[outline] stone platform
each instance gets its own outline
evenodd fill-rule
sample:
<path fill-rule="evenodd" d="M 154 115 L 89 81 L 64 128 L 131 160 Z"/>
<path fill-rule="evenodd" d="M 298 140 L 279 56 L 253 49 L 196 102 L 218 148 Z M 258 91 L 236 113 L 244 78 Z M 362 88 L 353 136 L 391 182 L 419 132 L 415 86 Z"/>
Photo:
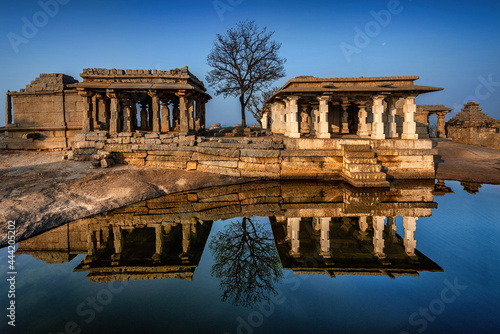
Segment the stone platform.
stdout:
<path fill-rule="evenodd" d="M 388 187 L 391 180 L 406 179 L 434 179 L 434 170 L 432 141 L 423 139 L 406 140 L 398 139 L 376 140 L 372 139 L 350 138 L 315 139 L 311 138 L 288 138 L 277 135 L 261 137 L 210 137 L 191 135 L 180 135 L 172 133 L 162 134 L 140 132 L 112 134 L 97 132 L 76 134 L 73 150 L 69 157 L 79 161 L 98 161 L 104 157 L 112 158 L 114 162 L 138 166 L 150 166 L 185 169 L 233 176 L 252 177 L 269 180 L 292 179 L 310 179 L 343 180 L 357 187 Z"/>

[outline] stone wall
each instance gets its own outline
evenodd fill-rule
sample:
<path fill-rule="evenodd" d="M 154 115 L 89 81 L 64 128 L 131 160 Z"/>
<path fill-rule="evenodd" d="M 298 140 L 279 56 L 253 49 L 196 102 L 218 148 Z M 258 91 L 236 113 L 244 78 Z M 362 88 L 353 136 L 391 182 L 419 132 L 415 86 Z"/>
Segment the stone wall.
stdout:
<path fill-rule="evenodd" d="M 115 162 L 139 166 L 153 166 L 194 170 L 232 176 L 255 177 L 266 179 L 343 179 L 356 186 L 389 186 L 387 179 L 434 179 L 434 172 L 432 143 L 428 140 L 398 140 L 340 139 L 294 139 L 275 136 L 249 138 L 231 137 L 176 136 L 172 134 L 159 134 L 135 132 L 109 135 L 105 132 L 77 134 L 72 156 L 75 160 L 86 161 L 94 161 L 95 167 L 103 157 L 111 157 Z"/>
<path fill-rule="evenodd" d="M 473 101 L 465 104 L 461 112 L 451 119 L 447 124 L 447 136 L 455 142 L 470 145 L 476 145 L 500 149 L 500 121 L 494 119 L 481 112 L 479 104 Z"/>

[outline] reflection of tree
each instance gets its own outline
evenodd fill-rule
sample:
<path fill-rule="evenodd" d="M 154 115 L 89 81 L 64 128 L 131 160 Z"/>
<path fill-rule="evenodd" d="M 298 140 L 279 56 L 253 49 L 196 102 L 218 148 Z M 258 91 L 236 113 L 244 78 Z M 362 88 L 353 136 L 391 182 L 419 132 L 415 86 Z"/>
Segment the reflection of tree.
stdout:
<path fill-rule="evenodd" d="M 236 221 L 230 223 L 224 231 L 218 232 L 214 239 L 210 242 L 209 247 L 215 259 L 215 263 L 212 267 L 212 275 L 220 279 L 220 287 L 223 291 L 222 300 L 232 300 L 233 305 L 250 306 L 262 301 L 268 301 L 271 294 L 276 294 L 274 286 L 283 276 L 272 233 L 264 228 L 263 224 L 253 221 L 249 218 L 243 218 L 242 222 Z"/>

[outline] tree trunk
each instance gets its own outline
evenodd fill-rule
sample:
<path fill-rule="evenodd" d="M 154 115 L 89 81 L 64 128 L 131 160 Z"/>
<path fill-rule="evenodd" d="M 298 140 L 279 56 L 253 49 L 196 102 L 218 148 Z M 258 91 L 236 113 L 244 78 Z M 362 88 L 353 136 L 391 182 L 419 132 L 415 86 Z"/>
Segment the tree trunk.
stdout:
<path fill-rule="evenodd" d="M 247 127 L 246 126 L 245 107 L 244 98 L 244 94 L 241 94 L 239 99 L 240 101 L 241 106 L 241 110 L 242 124 L 241 122 L 242 128 L 243 128 Z"/>

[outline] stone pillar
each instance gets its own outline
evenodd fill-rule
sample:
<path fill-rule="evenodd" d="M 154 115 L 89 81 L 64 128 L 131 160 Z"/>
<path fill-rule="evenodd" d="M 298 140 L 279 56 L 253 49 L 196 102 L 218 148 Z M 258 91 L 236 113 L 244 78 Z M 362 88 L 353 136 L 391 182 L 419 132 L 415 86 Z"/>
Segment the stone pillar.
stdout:
<path fill-rule="evenodd" d="M 132 99 L 130 104 L 131 116 L 131 127 L 130 131 L 135 131 L 137 128 L 137 101 L 133 100 Z"/>
<path fill-rule="evenodd" d="M 274 133 L 279 133 L 280 131 L 279 127 L 280 119 L 279 109 L 279 105 L 277 102 L 273 102 L 275 103 L 271 104 L 271 117 L 273 121 L 271 125 L 271 131 Z"/>
<path fill-rule="evenodd" d="M 349 133 L 348 114 L 348 109 L 350 105 L 350 102 L 346 99 L 342 99 L 341 108 L 342 106 L 342 124 L 341 133 L 343 134 L 347 134 Z"/>
<path fill-rule="evenodd" d="M 124 112 L 123 119 L 123 126 L 122 131 L 125 132 L 132 132 L 133 127 L 132 122 L 132 114 L 130 104 L 130 100 L 126 101 L 123 101 L 123 114 Z"/>
<path fill-rule="evenodd" d="M 264 112 L 262 116 L 261 123 L 262 129 L 268 129 L 269 127 L 269 117 L 268 112 Z"/>
<path fill-rule="evenodd" d="M 148 94 L 152 99 L 152 106 L 150 114 L 150 117 L 152 114 L 152 121 L 150 125 L 152 131 L 156 133 L 160 133 L 161 129 L 160 105 L 160 98 L 158 92 L 154 90 L 149 90 Z"/>
<path fill-rule="evenodd" d="M 171 128 L 170 123 L 170 111 L 168 105 L 168 101 L 162 101 L 161 104 L 161 131 L 164 132 L 169 132 Z"/>
<path fill-rule="evenodd" d="M 195 117 L 194 112 L 195 114 L 195 108 L 194 101 L 195 101 L 193 97 L 189 97 L 187 103 L 188 112 L 189 128 L 190 131 L 195 129 Z"/>
<path fill-rule="evenodd" d="M 329 124 L 328 120 L 329 106 L 328 104 L 331 98 L 330 96 L 323 95 L 318 98 L 320 104 L 319 107 L 319 112 L 320 116 L 319 127 L 316 131 L 317 136 L 320 138 L 331 138 L 331 135 L 329 131 Z"/>
<path fill-rule="evenodd" d="M 297 96 L 291 96 L 289 97 L 288 98 L 288 112 L 287 123 L 288 137 L 293 138 L 300 138 L 298 118 L 298 101 L 299 97 Z"/>
<path fill-rule="evenodd" d="M 310 132 L 311 136 L 317 136 L 317 135 L 319 132 L 319 122 L 320 116 L 319 109 L 318 105 L 312 105 L 311 108 L 311 128 Z"/>
<path fill-rule="evenodd" d="M 12 99 L 9 93 L 11 92 L 9 91 L 7 91 L 6 98 L 6 112 L 5 123 L 6 125 L 13 124 L 12 104 Z"/>
<path fill-rule="evenodd" d="M 99 128 L 99 101 L 97 95 L 94 95 L 92 98 L 92 113 L 91 113 L 93 121 L 93 125 L 92 126 L 94 130 L 98 130 Z"/>
<path fill-rule="evenodd" d="M 195 111 L 194 128 L 196 132 L 200 131 L 201 127 L 201 105 L 200 98 L 197 98 L 195 101 L 196 105 L 195 107 Z"/>
<path fill-rule="evenodd" d="M 388 100 L 387 113 L 387 120 L 385 128 L 386 138 L 398 138 L 397 130 L 396 115 L 397 110 L 396 105 L 396 101 L 398 101 L 394 98 L 389 98 Z"/>
<path fill-rule="evenodd" d="M 82 132 L 88 132 L 93 131 L 93 126 L 92 109 L 92 100 L 93 92 L 88 91 L 81 89 L 83 90 L 78 90 L 78 94 L 82 97 L 83 97 L 83 104 L 82 127 Z"/>
<path fill-rule="evenodd" d="M 206 102 L 209 102 L 205 99 L 202 99 L 200 105 L 200 128 L 201 130 L 205 130 L 206 128 Z"/>
<path fill-rule="evenodd" d="M 436 114 L 438 118 L 437 123 L 437 134 L 438 138 L 446 138 L 446 134 L 445 125 L 446 125 L 445 118 L 445 113 L 440 112 Z"/>
<path fill-rule="evenodd" d="M 374 232 L 373 237 L 374 252 L 377 257 L 381 258 L 385 258 L 384 249 L 384 241 L 383 237 L 384 227 L 384 221 L 385 217 L 381 216 L 374 216 L 372 217 L 373 221 L 373 228 Z"/>
<path fill-rule="evenodd" d="M 141 130 L 146 131 L 148 128 L 148 117 L 147 104 L 145 100 L 143 100 L 140 102 L 141 108 L 140 114 L 141 122 L 141 127 L 140 125 Z"/>
<path fill-rule="evenodd" d="M 178 131 L 180 131 L 180 114 L 179 103 L 177 102 L 173 102 L 172 113 L 172 124 L 173 130 Z"/>
<path fill-rule="evenodd" d="M 403 132 L 401 136 L 402 139 L 418 139 L 418 136 L 416 132 L 416 124 L 414 120 L 414 116 L 416 112 L 416 107 L 415 100 L 416 96 L 409 96 L 405 98 L 405 103 L 403 107 L 404 119 L 403 128 Z"/>
<path fill-rule="evenodd" d="M 300 228 L 300 222 L 301 218 L 300 217 L 296 217 L 294 218 L 287 218 L 287 230 L 291 243 L 291 248 L 290 255 L 293 257 L 299 257 L 300 255 L 300 250 L 299 252 L 300 244 L 299 234 Z"/>
<path fill-rule="evenodd" d="M 113 134 L 118 133 L 119 129 L 118 127 L 119 127 L 118 123 L 119 115 L 118 116 L 120 106 L 119 105 L 119 98 L 117 93 L 113 90 L 107 90 L 107 95 L 110 100 L 110 120 L 109 133 Z"/>
<path fill-rule="evenodd" d="M 361 137 L 367 137 L 369 136 L 368 127 L 367 122 L 366 124 L 367 116 L 367 110 L 366 112 L 367 103 L 365 102 L 359 102 L 358 104 L 359 108 L 358 115 L 358 124 L 357 135 Z"/>
<path fill-rule="evenodd" d="M 310 134 L 311 130 L 311 122 L 310 109 L 311 109 L 309 105 L 302 105 L 301 108 L 301 117 L 300 130 L 300 134 Z"/>
<path fill-rule="evenodd" d="M 385 139 L 384 128 L 384 124 L 382 118 L 384 111 L 384 105 L 383 103 L 385 96 L 379 95 L 373 97 L 373 105 L 372 109 L 373 115 L 373 119 L 371 137 L 373 139 Z"/>
<path fill-rule="evenodd" d="M 404 242 L 405 250 L 406 254 L 410 256 L 415 256 L 416 242 L 414 234 L 416 229 L 416 223 L 417 217 L 403 217 L 403 226 L 405 230 L 404 238 Z"/>
<path fill-rule="evenodd" d="M 186 94 L 184 90 L 180 90 L 177 94 L 179 98 L 179 105 L 180 127 L 180 133 L 187 134 L 189 131 L 189 121 L 188 106 Z"/>
<path fill-rule="evenodd" d="M 330 224 L 331 218 L 320 218 L 321 229 L 320 236 L 320 241 L 321 253 L 320 255 L 325 258 L 329 258 L 331 257 L 330 250 Z"/>

